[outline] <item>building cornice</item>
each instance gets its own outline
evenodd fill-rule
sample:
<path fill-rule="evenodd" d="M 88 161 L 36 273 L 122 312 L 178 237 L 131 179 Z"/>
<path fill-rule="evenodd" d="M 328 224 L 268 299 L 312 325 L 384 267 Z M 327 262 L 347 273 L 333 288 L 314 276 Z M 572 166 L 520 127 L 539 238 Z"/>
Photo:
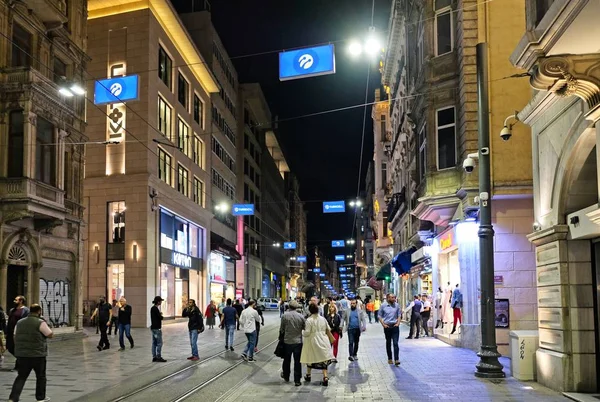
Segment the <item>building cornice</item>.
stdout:
<path fill-rule="evenodd" d="M 411 213 L 419 219 L 433 222 L 437 226 L 447 226 L 461 202 L 461 201 L 456 194 L 449 194 L 445 195 L 418 198 L 418 205 Z"/>

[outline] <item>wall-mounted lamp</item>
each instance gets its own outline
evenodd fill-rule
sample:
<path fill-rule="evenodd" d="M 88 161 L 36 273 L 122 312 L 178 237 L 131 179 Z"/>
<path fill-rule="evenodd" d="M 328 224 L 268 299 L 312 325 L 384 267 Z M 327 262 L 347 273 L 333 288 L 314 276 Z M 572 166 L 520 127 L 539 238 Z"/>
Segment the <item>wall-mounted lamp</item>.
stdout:
<path fill-rule="evenodd" d="M 138 260 L 138 248 L 137 244 L 134 244 L 133 247 L 133 259 L 136 263 Z"/>
<path fill-rule="evenodd" d="M 100 246 L 96 245 L 94 247 L 95 258 L 96 260 L 96 264 L 99 264 L 99 247 Z"/>

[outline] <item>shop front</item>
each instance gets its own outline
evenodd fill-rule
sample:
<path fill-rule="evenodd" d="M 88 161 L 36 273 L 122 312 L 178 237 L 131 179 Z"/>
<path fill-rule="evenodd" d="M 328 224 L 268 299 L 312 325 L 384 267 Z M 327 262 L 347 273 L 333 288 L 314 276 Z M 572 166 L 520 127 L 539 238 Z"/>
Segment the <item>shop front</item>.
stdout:
<path fill-rule="evenodd" d="M 226 295 L 228 283 L 226 279 L 227 271 L 226 256 L 218 252 L 211 251 L 209 259 L 209 266 L 210 300 L 214 300 L 218 305 Z"/>
<path fill-rule="evenodd" d="M 231 298 L 233 301 L 236 297 L 236 262 L 241 260 L 241 256 L 237 251 L 234 246 L 221 237 L 214 233 L 211 233 L 211 250 L 209 258 L 208 278 L 210 294 L 210 298 L 206 301 L 214 300 L 218 304 L 225 298 Z"/>
<path fill-rule="evenodd" d="M 453 319 L 453 311 L 450 305 L 453 290 L 458 284 L 460 288 L 461 281 L 458 245 L 456 241 L 456 230 L 452 227 L 447 230 L 435 239 L 435 243 L 437 246 L 437 263 L 434 269 L 434 276 L 436 280 L 437 287 L 442 289 L 441 307 L 434 318 L 437 322 L 438 319 L 443 322 L 443 328 L 438 328 L 435 332 L 447 336 L 452 331 Z"/>
<path fill-rule="evenodd" d="M 165 300 L 162 305 L 162 311 L 165 318 L 180 317 L 189 299 L 199 300 L 202 287 L 200 285 L 202 275 L 205 229 L 190 222 L 185 219 L 161 208 L 160 233 L 160 270 L 158 274 L 161 297 Z M 112 281 L 115 292 L 119 292 L 123 275 L 121 265 L 115 264 L 113 271 Z"/>

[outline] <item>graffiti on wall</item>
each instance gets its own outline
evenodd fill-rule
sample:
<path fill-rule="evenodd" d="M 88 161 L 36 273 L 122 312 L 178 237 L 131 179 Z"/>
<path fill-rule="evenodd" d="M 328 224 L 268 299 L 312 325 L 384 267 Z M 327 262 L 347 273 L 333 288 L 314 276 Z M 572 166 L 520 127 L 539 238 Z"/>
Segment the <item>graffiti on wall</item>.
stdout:
<path fill-rule="evenodd" d="M 70 285 L 69 281 L 59 280 L 46 280 L 42 278 L 40 280 L 40 303 L 43 310 L 43 314 L 50 326 L 55 327 L 70 326 L 70 313 L 69 309 L 70 303 Z"/>

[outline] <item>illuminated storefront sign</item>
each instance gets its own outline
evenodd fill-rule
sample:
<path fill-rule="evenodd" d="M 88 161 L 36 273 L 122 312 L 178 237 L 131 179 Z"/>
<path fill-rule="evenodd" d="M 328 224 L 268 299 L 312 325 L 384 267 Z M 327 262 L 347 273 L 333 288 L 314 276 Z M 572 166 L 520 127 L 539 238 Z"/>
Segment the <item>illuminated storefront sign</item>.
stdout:
<path fill-rule="evenodd" d="M 173 252 L 171 256 L 171 260 L 172 264 L 180 267 L 187 268 L 191 268 L 192 266 L 192 259 L 190 256 L 176 252 Z"/>
<path fill-rule="evenodd" d="M 335 50 L 333 44 L 304 48 L 298 50 L 279 52 L 279 79 L 282 81 L 307 77 L 331 74 L 335 74 Z"/>
<path fill-rule="evenodd" d="M 446 233 L 440 237 L 439 242 L 440 246 L 440 250 L 443 251 L 448 249 L 454 246 L 454 234 L 452 230 L 451 230 Z"/>

